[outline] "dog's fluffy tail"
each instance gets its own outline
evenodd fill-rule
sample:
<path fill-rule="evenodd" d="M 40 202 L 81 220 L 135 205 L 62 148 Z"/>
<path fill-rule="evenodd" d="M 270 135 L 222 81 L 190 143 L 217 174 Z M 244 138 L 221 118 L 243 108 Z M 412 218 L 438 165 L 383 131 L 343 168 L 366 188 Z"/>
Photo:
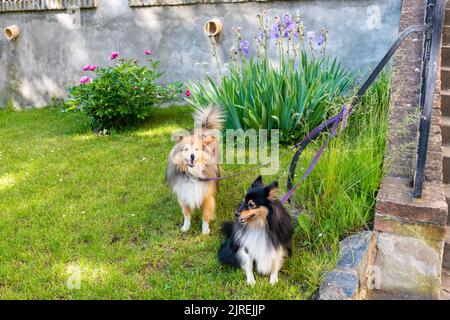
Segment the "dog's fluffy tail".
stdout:
<path fill-rule="evenodd" d="M 226 222 L 221 225 L 221 231 L 228 240 L 231 237 L 233 229 L 233 223 L 231 222 Z"/>
<path fill-rule="evenodd" d="M 224 119 L 224 115 L 221 109 L 217 107 L 210 106 L 203 108 L 199 108 L 195 111 L 193 116 L 196 128 L 201 128 L 205 130 L 221 130 L 223 126 Z"/>
<path fill-rule="evenodd" d="M 234 242 L 232 238 L 233 228 L 233 223 L 227 222 L 221 226 L 221 230 L 226 238 L 220 247 L 218 257 L 221 264 L 234 266 L 235 267 L 239 267 L 239 262 L 237 258 L 237 247 Z"/>

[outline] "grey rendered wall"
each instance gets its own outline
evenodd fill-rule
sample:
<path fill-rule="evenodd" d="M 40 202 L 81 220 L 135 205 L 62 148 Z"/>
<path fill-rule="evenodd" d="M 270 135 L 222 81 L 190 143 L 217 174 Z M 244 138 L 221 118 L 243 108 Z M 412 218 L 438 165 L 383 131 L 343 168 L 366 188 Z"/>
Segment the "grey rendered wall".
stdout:
<path fill-rule="evenodd" d="M 197 4 L 176 6 L 130 7 L 127 0 L 100 0 L 97 9 L 81 9 L 79 17 L 65 10 L 52 11 L 0 12 L 0 28 L 16 23 L 21 29 L 21 36 L 14 42 L 7 41 L 4 37 L 0 37 L 0 107 L 10 99 L 21 107 L 45 105 L 51 96 L 65 96 L 67 87 L 77 83 L 82 74 L 81 67 L 86 64 L 106 65 L 110 63 L 110 52 L 117 50 L 123 56 L 145 59 L 143 51 L 150 48 L 154 53 L 154 57 L 161 60 L 161 68 L 167 71 L 162 81 L 176 80 L 185 81 L 204 78 L 206 74 L 215 75 L 217 71 L 215 61 L 211 56 L 209 42 L 203 31 L 203 24 L 213 16 L 223 20 L 224 29 L 219 39 L 218 51 L 221 61 L 226 62 L 231 59 L 230 50 L 235 41 L 232 29 L 241 26 L 243 35 L 250 40 L 257 34 L 256 13 L 266 10 L 269 17 L 288 12 L 295 14 L 298 9 L 304 18 L 305 30 L 320 31 L 322 26 L 329 30 L 330 39 L 328 53 L 339 58 L 345 65 L 354 70 L 367 73 L 383 55 L 398 34 L 401 0 L 330 0 L 272 1 L 232 3 Z"/>

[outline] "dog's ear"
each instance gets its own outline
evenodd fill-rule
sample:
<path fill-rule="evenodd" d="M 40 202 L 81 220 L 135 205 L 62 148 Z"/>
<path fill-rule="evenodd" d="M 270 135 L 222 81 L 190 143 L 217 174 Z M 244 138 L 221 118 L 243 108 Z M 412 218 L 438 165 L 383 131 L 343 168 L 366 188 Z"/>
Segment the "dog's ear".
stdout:
<path fill-rule="evenodd" d="M 180 143 L 184 138 L 186 135 L 185 131 L 177 131 L 172 134 L 172 141 L 177 142 L 175 143 Z"/>
<path fill-rule="evenodd" d="M 262 181 L 262 177 L 263 176 L 259 175 L 252 184 L 251 187 L 251 188 L 260 187 L 264 186 L 263 179 Z"/>
<path fill-rule="evenodd" d="M 264 188 L 266 196 L 269 200 L 275 200 L 278 196 L 279 185 L 277 181 L 275 181 L 268 185 Z"/>

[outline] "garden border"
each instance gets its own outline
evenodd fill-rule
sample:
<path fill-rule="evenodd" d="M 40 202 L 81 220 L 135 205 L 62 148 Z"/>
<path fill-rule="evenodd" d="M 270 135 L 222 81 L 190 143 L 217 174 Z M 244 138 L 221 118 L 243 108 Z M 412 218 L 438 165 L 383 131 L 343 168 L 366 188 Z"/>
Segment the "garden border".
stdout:
<path fill-rule="evenodd" d="M 373 237 L 376 235 L 371 231 L 363 231 L 345 238 L 339 242 L 339 259 L 336 267 L 325 275 L 324 279 L 318 291 L 317 300 L 360 300 L 366 298 L 368 290 L 372 283 L 370 278 L 369 266 L 373 264 L 374 256 L 374 244 Z"/>

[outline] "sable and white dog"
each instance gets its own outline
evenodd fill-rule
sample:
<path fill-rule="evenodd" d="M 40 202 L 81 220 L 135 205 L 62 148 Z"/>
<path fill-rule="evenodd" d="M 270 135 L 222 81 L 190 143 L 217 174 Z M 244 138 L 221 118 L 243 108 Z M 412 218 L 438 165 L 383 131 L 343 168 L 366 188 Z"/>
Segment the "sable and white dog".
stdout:
<path fill-rule="evenodd" d="M 282 266 L 284 259 L 291 255 L 291 245 L 293 233 L 292 218 L 277 198 L 278 185 L 276 181 L 266 186 L 263 183 L 260 175 L 253 183 L 235 214 L 237 221 L 224 223 L 222 230 L 226 237 L 219 251 L 219 261 L 224 264 L 242 268 L 246 272 L 247 283 L 253 285 L 255 281 L 253 271 L 254 265 L 257 272 L 263 275 L 270 275 L 270 283 L 275 284 L 278 280 L 278 273 Z"/>
<path fill-rule="evenodd" d="M 175 133 L 172 137 L 176 144 L 170 153 L 166 175 L 166 179 L 173 192 L 177 195 L 179 203 L 181 207 L 184 218 L 184 223 L 180 231 L 185 232 L 189 230 L 191 223 L 191 216 L 194 210 L 198 208 L 202 209 L 203 215 L 202 234 L 210 234 L 209 224 L 215 215 L 215 197 L 218 187 L 218 180 L 201 180 L 203 179 L 220 177 L 220 172 L 218 140 L 218 135 L 222 127 L 224 118 L 220 109 L 216 107 L 208 107 L 206 108 L 197 110 L 194 114 L 194 118 L 195 128 L 189 132 L 181 132 Z"/>

